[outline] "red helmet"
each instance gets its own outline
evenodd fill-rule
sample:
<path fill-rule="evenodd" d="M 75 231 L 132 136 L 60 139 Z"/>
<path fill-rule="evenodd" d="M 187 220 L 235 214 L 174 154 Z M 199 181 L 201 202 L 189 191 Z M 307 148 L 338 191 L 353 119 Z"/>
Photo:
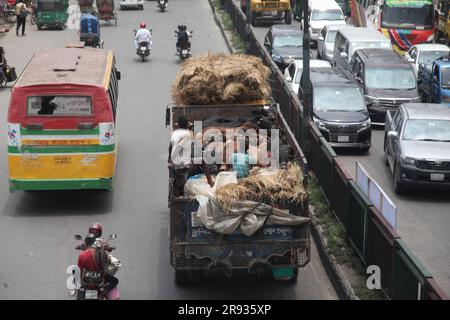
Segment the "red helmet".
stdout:
<path fill-rule="evenodd" d="M 101 237 L 102 233 L 102 226 L 101 224 L 96 222 L 90 225 L 89 230 L 88 232 L 93 234 L 97 236 L 95 237 Z"/>
<path fill-rule="evenodd" d="M 140 24 L 140 28 L 146 28 L 146 23 L 142 22 Z"/>

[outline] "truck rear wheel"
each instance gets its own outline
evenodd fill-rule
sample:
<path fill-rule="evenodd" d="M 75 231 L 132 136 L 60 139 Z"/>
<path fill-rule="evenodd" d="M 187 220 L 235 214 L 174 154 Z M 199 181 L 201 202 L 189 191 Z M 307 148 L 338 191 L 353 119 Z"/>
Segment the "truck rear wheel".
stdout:
<path fill-rule="evenodd" d="M 291 25 L 292 21 L 292 12 L 290 11 L 285 11 L 285 24 L 290 25 Z"/>

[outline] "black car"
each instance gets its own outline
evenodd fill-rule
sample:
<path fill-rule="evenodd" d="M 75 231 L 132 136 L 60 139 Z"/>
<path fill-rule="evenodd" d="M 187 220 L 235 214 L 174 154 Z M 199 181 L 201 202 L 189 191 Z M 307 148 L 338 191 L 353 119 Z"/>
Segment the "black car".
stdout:
<path fill-rule="evenodd" d="M 366 151 L 371 147 L 371 122 L 361 89 L 355 84 L 342 72 L 334 68 L 311 68 L 311 78 L 313 95 L 312 100 L 312 119 L 325 139 L 330 142 L 332 147 L 338 147 L 357 148 Z M 303 103 L 303 93 L 300 87 L 299 94 L 300 99 Z"/>
<path fill-rule="evenodd" d="M 274 61 L 282 71 L 296 59 L 301 59 L 303 56 L 303 32 L 297 28 L 291 26 L 281 25 L 275 25 L 270 28 L 264 40 L 264 45 L 271 55 Z"/>
<path fill-rule="evenodd" d="M 360 86 L 363 91 L 372 122 L 375 124 L 384 124 L 387 110 L 397 110 L 402 103 L 416 102 L 420 102 L 420 100 L 417 83 L 414 71 L 410 64 L 405 61 L 396 53 L 389 49 L 372 49 L 360 49 L 356 50 L 350 62 L 349 70 L 345 71 L 352 80 Z"/>

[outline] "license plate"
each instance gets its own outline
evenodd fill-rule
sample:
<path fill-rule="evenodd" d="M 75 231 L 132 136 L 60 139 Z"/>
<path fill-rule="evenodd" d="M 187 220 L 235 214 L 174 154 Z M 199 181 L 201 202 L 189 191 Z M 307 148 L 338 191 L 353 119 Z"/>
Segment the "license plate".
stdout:
<path fill-rule="evenodd" d="M 85 299 L 88 300 L 94 300 L 98 299 L 98 291 L 96 290 L 86 290 L 85 293 Z"/>
<path fill-rule="evenodd" d="M 431 173 L 430 178 L 430 180 L 435 181 L 444 181 L 445 177 L 445 175 L 443 174 Z"/>
<path fill-rule="evenodd" d="M 338 136 L 338 142 L 344 142 L 342 143 L 349 142 L 349 136 Z"/>
<path fill-rule="evenodd" d="M 189 52 L 186 50 L 182 50 L 182 54 L 187 54 Z"/>
<path fill-rule="evenodd" d="M 273 275 L 275 279 L 282 280 L 291 280 L 294 275 L 294 270 L 292 267 L 289 267 L 285 268 L 274 268 L 273 271 Z"/>

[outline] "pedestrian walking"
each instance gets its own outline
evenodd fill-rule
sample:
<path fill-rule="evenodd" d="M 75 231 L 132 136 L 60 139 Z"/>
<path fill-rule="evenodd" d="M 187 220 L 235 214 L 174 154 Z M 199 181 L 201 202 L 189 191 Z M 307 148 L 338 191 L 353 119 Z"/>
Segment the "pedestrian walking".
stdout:
<path fill-rule="evenodd" d="M 20 27 L 23 29 L 21 30 L 22 36 L 25 36 L 25 30 L 26 18 L 28 14 L 28 9 L 26 5 L 23 1 L 24 0 L 18 0 L 15 9 L 17 23 L 16 30 L 16 36 L 19 36 L 19 31 Z"/>

